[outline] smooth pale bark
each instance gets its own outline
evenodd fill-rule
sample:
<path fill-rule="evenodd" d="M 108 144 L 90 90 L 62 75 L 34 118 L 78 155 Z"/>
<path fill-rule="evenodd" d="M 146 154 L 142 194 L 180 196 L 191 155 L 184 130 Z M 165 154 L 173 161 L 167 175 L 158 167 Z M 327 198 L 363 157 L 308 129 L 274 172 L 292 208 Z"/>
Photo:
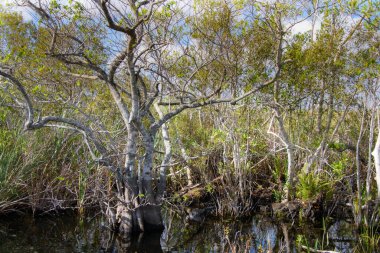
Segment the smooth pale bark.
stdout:
<path fill-rule="evenodd" d="M 376 176 L 375 176 L 377 184 L 377 199 L 380 199 L 380 118 L 379 120 L 380 115 L 379 114 L 380 112 L 378 111 L 378 134 L 376 143 L 373 151 L 372 154 L 374 158 L 374 163 L 376 172 Z"/>
<path fill-rule="evenodd" d="M 285 188 L 284 190 L 286 195 L 286 200 L 291 200 L 294 196 L 294 180 L 295 174 L 294 167 L 294 150 L 295 148 L 293 144 L 290 140 L 289 136 L 285 128 L 282 116 L 279 109 L 276 106 L 274 109 L 275 113 L 275 117 L 278 123 L 279 129 L 281 135 L 281 139 L 285 145 L 285 146 L 287 153 L 287 178 Z"/>
<path fill-rule="evenodd" d="M 152 172 L 153 166 L 154 144 L 154 137 L 148 134 L 144 136 L 144 142 L 145 150 L 144 161 L 141 179 L 142 177 L 143 183 L 143 190 L 145 195 L 144 198 L 145 198 L 150 202 L 154 201 L 154 195 L 152 189 Z"/>
<path fill-rule="evenodd" d="M 192 186 L 193 185 L 193 181 L 192 176 L 191 169 L 189 165 L 190 161 L 190 157 L 189 157 L 183 144 L 179 137 L 178 139 L 177 137 L 177 142 L 180 148 L 181 154 L 182 159 L 185 161 L 185 168 L 187 180 L 187 184 L 188 186 Z"/>
<path fill-rule="evenodd" d="M 138 118 L 128 125 L 127 154 L 123 186 L 124 184 L 124 191 L 118 195 L 118 200 L 116 208 L 116 222 L 115 227 L 122 235 L 127 236 L 136 231 L 141 232 L 143 231 L 158 230 L 163 228 L 160 206 L 156 201 L 152 183 L 152 175 L 154 148 L 154 133 L 148 132 L 141 123 L 137 122 Z M 139 139 L 138 133 L 142 133 L 143 137 L 143 147 L 146 155 L 141 159 L 137 159 L 137 142 Z"/>
<path fill-rule="evenodd" d="M 164 158 L 163 158 L 159 172 L 160 176 L 160 180 L 158 186 L 158 190 L 156 198 L 158 200 L 162 199 L 165 193 L 166 187 L 167 168 L 170 166 L 170 163 L 172 155 L 172 149 L 170 140 L 169 131 L 166 123 L 162 125 L 161 130 L 165 151 Z M 154 104 L 154 106 L 160 118 L 163 118 L 163 114 L 158 104 Z"/>
<path fill-rule="evenodd" d="M 163 223 L 161 213 L 160 203 L 156 202 L 155 195 L 153 191 L 153 184 L 152 175 L 154 152 L 154 146 L 155 132 L 150 132 L 145 129 L 144 125 L 140 123 L 139 128 L 143 136 L 143 141 L 145 153 L 143 163 L 144 161 L 143 167 L 142 174 L 139 180 L 141 180 L 142 190 L 139 195 L 142 196 L 143 201 L 142 201 L 140 209 L 142 209 L 144 217 L 144 224 L 147 230 L 159 230 L 163 229 Z"/>
<path fill-rule="evenodd" d="M 137 151 L 136 140 L 138 136 L 138 133 L 136 127 L 132 124 L 128 124 L 128 129 L 127 127 L 128 133 L 126 149 L 125 172 L 128 174 L 123 176 L 127 176 L 129 173 L 131 177 L 135 172 L 134 169 L 135 168 L 136 156 Z"/>
<path fill-rule="evenodd" d="M 371 199 L 371 187 L 372 167 L 372 160 L 371 153 L 373 144 L 374 132 L 375 125 L 376 111 L 377 110 L 373 109 L 371 114 L 370 129 L 369 139 L 368 150 L 368 162 L 367 167 L 366 186 L 366 197 L 367 201 Z"/>
<path fill-rule="evenodd" d="M 316 24 L 318 17 L 319 11 L 318 13 L 319 4 L 319 0 L 314 0 L 316 1 L 312 1 L 314 14 L 313 15 L 312 21 L 311 38 L 311 39 L 313 43 L 316 39 Z"/>
<path fill-rule="evenodd" d="M 185 165 L 186 174 L 187 180 L 187 184 L 188 186 L 192 186 L 193 185 L 193 181 L 192 176 L 191 169 L 189 165 Z M 183 156 L 186 160 L 186 164 L 187 162 L 188 164 L 189 158 L 184 148 L 182 146 L 181 151 L 181 152 Z"/>
<path fill-rule="evenodd" d="M 118 193 L 118 201 L 116 210 L 117 224 L 113 224 L 120 233 L 126 235 L 131 233 L 136 230 L 144 231 L 144 223 L 142 214 L 140 210 L 135 208 L 139 207 L 138 194 L 139 190 L 138 189 L 137 176 L 135 172 L 136 160 L 137 148 L 136 141 L 138 133 L 136 128 L 134 124 L 128 124 L 128 133 L 126 151 L 125 170 L 123 174 L 123 182 L 124 190 L 120 193 Z M 138 230 L 136 227 L 137 224 Z"/>
<path fill-rule="evenodd" d="M 244 196 L 243 178 L 242 167 L 241 162 L 242 158 L 240 154 L 240 141 L 238 137 L 236 137 L 232 130 L 231 128 L 229 134 L 231 137 L 233 145 L 233 160 L 234 168 L 235 172 L 239 179 L 238 183 L 239 185 L 240 196 Z"/>
<path fill-rule="evenodd" d="M 295 147 L 291 141 L 288 133 L 285 128 L 282 114 L 279 105 L 278 107 L 279 95 L 279 83 L 275 81 L 274 86 L 274 103 L 273 107 L 274 115 L 277 121 L 279 128 L 280 136 L 272 132 L 276 136 L 282 141 L 285 146 L 287 153 L 287 173 L 286 182 L 285 186 L 283 190 L 285 193 L 285 198 L 288 202 L 293 198 L 295 194 L 294 179 L 295 175 L 294 166 L 294 151 Z M 279 46 L 281 48 L 282 41 L 280 39 Z"/>
<path fill-rule="evenodd" d="M 132 207 L 132 206 L 128 207 L 125 203 L 131 203 L 130 199 L 134 197 L 133 196 L 130 192 L 126 190 L 124 194 L 120 195 L 119 194 L 117 195 L 118 199 L 118 201 L 116 205 L 116 219 L 112 225 L 113 229 L 119 232 L 123 235 L 128 235 L 132 233 L 135 227 L 134 216 L 133 218 L 134 213 L 130 210 L 128 209 Z"/>
<path fill-rule="evenodd" d="M 233 159 L 234 169 L 237 171 L 239 171 L 241 167 L 241 162 L 240 149 L 240 145 L 239 141 L 234 135 L 234 133 L 230 132 L 231 137 L 233 145 Z"/>

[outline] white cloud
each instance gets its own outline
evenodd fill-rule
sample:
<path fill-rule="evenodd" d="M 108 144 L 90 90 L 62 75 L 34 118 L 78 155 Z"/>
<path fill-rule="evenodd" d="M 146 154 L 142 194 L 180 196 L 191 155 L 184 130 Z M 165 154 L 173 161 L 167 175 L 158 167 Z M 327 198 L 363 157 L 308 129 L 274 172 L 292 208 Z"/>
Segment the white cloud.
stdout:
<path fill-rule="evenodd" d="M 0 6 L 7 10 L 14 11 L 20 13 L 23 17 L 25 21 L 31 21 L 36 19 L 38 15 L 32 10 L 29 8 L 25 6 L 17 6 L 16 2 L 22 3 L 22 1 L 12 0 L 0 0 Z M 97 9 L 92 0 L 74 0 L 80 3 L 89 11 L 94 14 L 97 12 L 93 10 Z M 58 2 L 61 4 L 68 4 L 68 0 L 59 0 Z M 43 3 L 48 3 L 52 0 L 44 0 Z M 35 1 L 31 1 L 35 3 L 37 2 Z"/>
<path fill-rule="evenodd" d="M 300 23 L 299 23 L 294 26 L 293 25 L 292 32 L 293 34 L 309 32 L 312 28 L 312 25 L 310 21 L 304 21 Z"/>
<path fill-rule="evenodd" d="M 0 0 L 0 7 L 1 5 L 4 9 L 14 11 L 20 13 L 25 21 L 30 21 L 34 19 L 34 18 L 33 14 L 31 10 L 25 7 L 17 6 L 15 5 L 15 1 L 13 0 Z"/>
<path fill-rule="evenodd" d="M 302 33 L 311 32 L 312 28 L 312 21 L 309 19 L 305 20 L 301 21 L 303 22 L 296 23 L 296 24 L 292 26 L 290 30 L 292 35 L 297 35 L 295 34 Z M 314 30 L 314 35 L 313 33 L 314 39 L 316 38 L 316 35 L 321 28 L 321 20 L 318 18 L 317 18 L 315 23 Z M 289 26 L 293 24 L 289 24 Z"/>

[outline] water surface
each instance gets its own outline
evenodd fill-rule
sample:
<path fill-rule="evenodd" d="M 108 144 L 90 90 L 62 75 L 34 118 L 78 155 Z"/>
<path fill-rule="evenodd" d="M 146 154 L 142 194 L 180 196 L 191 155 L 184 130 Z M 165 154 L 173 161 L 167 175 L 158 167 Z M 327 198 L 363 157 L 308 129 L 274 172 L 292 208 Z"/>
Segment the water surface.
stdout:
<path fill-rule="evenodd" d="M 34 217 L 27 215 L 16 217 L 4 217 L 0 219 L 0 252 L 146 252 L 250 252 L 254 253 L 269 252 L 300 252 L 297 248 L 297 242 L 304 245 L 341 252 L 353 252 L 357 239 L 352 225 L 345 221 L 337 221 L 321 227 L 309 224 L 298 227 L 290 224 L 277 222 L 269 217 L 258 215 L 244 221 L 225 221 L 209 219 L 200 223 L 189 223 L 173 212 L 165 211 L 165 230 L 161 233 L 140 234 L 139 236 L 134 236 L 127 241 L 119 238 L 107 230 L 100 215 L 88 215 L 84 219 L 72 214 L 67 215 Z"/>

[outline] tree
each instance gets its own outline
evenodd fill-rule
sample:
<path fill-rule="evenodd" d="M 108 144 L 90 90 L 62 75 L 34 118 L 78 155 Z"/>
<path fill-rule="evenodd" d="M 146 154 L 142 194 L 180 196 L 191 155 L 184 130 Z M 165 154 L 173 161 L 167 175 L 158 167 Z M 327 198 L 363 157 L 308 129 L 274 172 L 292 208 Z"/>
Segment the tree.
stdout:
<path fill-rule="evenodd" d="M 328 146 L 344 120 L 356 93 L 343 96 L 344 91 L 357 91 L 354 83 L 357 73 L 349 74 L 350 54 L 356 53 L 349 46 L 357 31 L 372 18 L 372 11 L 368 6 L 368 13 L 358 11 L 354 1 L 322 5 L 318 0 L 305 9 L 302 1 L 277 1 L 273 4 L 247 1 L 196 1 L 187 5 L 176 1 L 96 0 L 86 2 L 71 0 L 66 4 L 56 1 L 18 0 L 17 4 L 28 8 L 39 17 L 30 23 L 23 22 L 21 17 L 4 12 L 2 20 L 0 76 L 4 93 L 0 95 L 24 110 L 25 118 L 24 130 L 35 130 L 49 127 L 70 129 L 82 135 L 94 161 L 109 169 L 115 177 L 114 193 L 106 201 L 106 214 L 114 229 L 126 235 L 134 231 L 143 231 L 162 228 L 160 205 L 165 191 L 166 169 L 170 164 L 172 150 L 167 123 L 176 116 L 188 109 L 224 103 L 233 108 L 239 103 L 268 107 L 277 122 L 279 133 L 271 131 L 285 148 L 288 156 L 287 183 L 288 189 L 287 200 L 293 197 L 296 179 L 295 148 L 300 141 L 293 137 L 296 130 L 305 135 L 315 133 L 318 138 L 310 138 L 304 143 L 310 154 L 304 161 L 307 173 L 317 163 L 317 171 L 321 171 Z M 284 120 L 298 107 L 300 118 L 310 114 L 304 102 L 318 108 L 316 125 L 295 130 Z M 294 26 L 312 18 L 312 35 L 295 35 L 290 31 Z M 338 13 L 349 8 L 348 16 L 357 12 L 359 16 L 350 28 L 345 27 Z M 161 129 L 165 148 L 162 161 L 157 161 L 156 150 L 157 134 Z M 243 171 L 239 162 L 241 152 L 238 141 L 233 140 L 233 160 L 237 169 Z M 315 30 L 316 17 L 320 13 L 324 15 L 321 31 Z M 234 136 L 232 127 L 227 130 Z M 322 112 L 326 106 L 329 113 Z M 339 109 L 339 104 L 343 105 L 344 110 Z"/>
<path fill-rule="evenodd" d="M 154 181 L 154 146 L 157 133 L 162 126 L 164 136 L 166 131 L 165 123 L 186 109 L 195 108 L 217 103 L 236 102 L 241 99 L 221 98 L 221 89 L 226 87 L 205 86 L 200 80 L 203 69 L 214 64 L 220 55 L 206 54 L 206 49 L 200 44 L 193 45 L 188 39 L 190 28 L 179 9 L 172 2 L 156 1 L 94 1 L 89 6 L 85 6 L 78 1 L 70 1 L 67 5 L 54 1 L 21 1 L 17 4 L 30 8 L 40 19 L 26 25 L 29 33 L 20 35 L 19 30 L 10 30 L 4 38 L 6 46 L 2 52 L 3 60 L 0 71 L 0 75 L 4 78 L 9 96 L 25 111 L 25 130 L 34 130 L 50 127 L 71 129 L 81 134 L 91 153 L 94 160 L 110 170 L 115 176 L 115 193 L 107 202 L 106 214 L 113 228 L 126 236 L 133 231 L 143 231 L 162 228 L 162 220 L 160 212 L 160 203 L 165 190 L 167 160 L 171 150 L 167 147 L 167 155 L 162 166 L 160 182 Z M 20 36 L 26 41 L 21 49 L 11 47 L 11 36 Z M 104 111 L 90 108 L 93 101 L 104 104 Z M 105 123 L 100 117 L 110 117 L 116 124 Z M 158 106 L 165 106 L 169 108 L 164 115 Z M 25 26 L 22 21 L 18 20 L 16 25 Z M 41 99 L 48 100 L 46 104 L 40 103 Z M 153 112 L 154 104 L 158 113 Z"/>
<path fill-rule="evenodd" d="M 31 46 L 34 38 L 29 37 L 25 47 L 35 49 L 25 53 L 25 59 L 38 62 L 44 67 L 55 63 L 58 67 L 46 73 L 51 75 L 55 72 L 57 85 L 62 85 L 67 81 L 80 83 L 85 82 L 82 89 L 72 89 L 64 91 L 67 98 L 64 105 L 73 109 L 72 118 L 64 117 L 62 111 L 57 111 L 59 116 L 42 116 L 44 109 L 35 109 L 36 98 L 31 97 L 34 87 L 44 87 L 33 82 L 42 80 L 42 75 L 36 75 L 32 65 L 24 73 L 12 56 L 1 66 L 0 75 L 17 89 L 22 99 L 14 98 L 25 111 L 25 130 L 33 130 L 48 127 L 68 128 L 80 132 L 92 153 L 93 159 L 106 167 L 116 175 L 116 195 L 108 200 L 106 213 L 114 229 L 126 235 L 135 230 L 142 231 L 163 228 L 159 205 L 165 189 L 165 169 L 161 173 L 161 179 L 158 183 L 157 191 L 154 191 L 155 183 L 153 179 L 154 143 L 157 132 L 169 120 L 186 109 L 222 102 L 214 99 L 219 94 L 210 89 L 207 94 L 186 92 L 180 84 L 195 88 L 191 75 L 181 78 L 177 75 L 176 79 L 168 75 L 176 66 L 167 66 L 162 63 L 163 57 L 167 57 L 170 46 L 181 46 L 183 38 L 180 33 L 174 34 L 179 29 L 175 22 L 184 22 L 177 9 L 170 3 L 164 4 L 164 1 L 142 1 L 114 2 L 103 0 L 94 2 L 85 8 L 79 1 L 70 1 L 67 6 L 56 1 L 24 1 L 20 4 L 25 5 L 39 15 L 38 23 L 30 24 L 31 29 L 38 30 L 36 47 Z M 114 141 L 114 137 L 104 137 L 111 133 L 104 124 L 100 124 L 88 109 L 90 102 L 82 100 L 87 111 L 75 112 L 82 109 L 68 93 L 73 92 L 83 96 L 83 89 L 90 93 L 91 86 L 96 86 L 95 92 L 89 95 L 90 99 L 97 100 L 99 96 L 113 101 L 116 107 L 108 112 L 113 119 L 122 119 L 119 140 Z M 161 113 L 157 104 L 159 100 L 175 97 L 178 102 L 173 103 L 174 109 L 165 114 Z M 195 59 L 203 67 L 215 59 Z M 191 58 L 181 53 L 176 59 L 187 61 Z M 193 67 L 193 75 L 200 71 L 201 67 Z M 155 103 L 158 115 L 151 111 Z M 33 55 L 39 46 L 39 56 Z M 115 111 L 119 113 L 119 118 L 112 115 Z M 39 61 L 38 56 L 43 58 L 46 62 Z M 8 47 L 11 39 L 6 38 Z M 25 76 L 31 79 L 28 83 Z M 50 89 L 46 93 L 54 91 Z"/>

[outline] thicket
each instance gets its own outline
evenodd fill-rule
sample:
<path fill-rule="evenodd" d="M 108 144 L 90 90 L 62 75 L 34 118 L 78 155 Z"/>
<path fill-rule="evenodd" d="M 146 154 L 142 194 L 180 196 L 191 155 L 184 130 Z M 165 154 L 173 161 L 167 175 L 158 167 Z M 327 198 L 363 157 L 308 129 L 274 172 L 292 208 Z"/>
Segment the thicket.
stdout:
<path fill-rule="evenodd" d="M 0 80 L 0 211 L 5 212 L 27 208 L 40 211 L 101 206 L 107 205 L 109 218 L 113 220 L 111 209 L 139 218 L 138 210 L 162 204 L 162 197 L 169 204 L 187 205 L 193 203 L 213 205 L 216 215 L 238 217 L 250 214 L 264 199 L 269 203 L 299 201 L 326 205 L 327 212 L 332 212 L 338 202 L 350 205 L 357 224 L 373 222 L 378 205 L 372 201 L 380 197 L 380 164 L 375 160 L 380 148 L 379 81 L 379 4 L 375 1 L 337 1 L 332 4 L 316 1 L 304 5 L 302 1 L 279 1 L 273 4 L 247 1 L 199 1 L 183 6 L 175 2 L 161 3 L 151 1 L 124 3 L 129 15 L 123 16 L 118 8 L 106 1 L 92 2 L 103 18 L 96 19 L 86 6 L 75 0 L 67 4 L 41 2 L 28 5 L 40 19 L 26 23 L 22 17 L 7 10 L 0 10 L 1 47 Z M 311 24 L 308 31 L 299 33 L 293 30 L 301 22 Z"/>

